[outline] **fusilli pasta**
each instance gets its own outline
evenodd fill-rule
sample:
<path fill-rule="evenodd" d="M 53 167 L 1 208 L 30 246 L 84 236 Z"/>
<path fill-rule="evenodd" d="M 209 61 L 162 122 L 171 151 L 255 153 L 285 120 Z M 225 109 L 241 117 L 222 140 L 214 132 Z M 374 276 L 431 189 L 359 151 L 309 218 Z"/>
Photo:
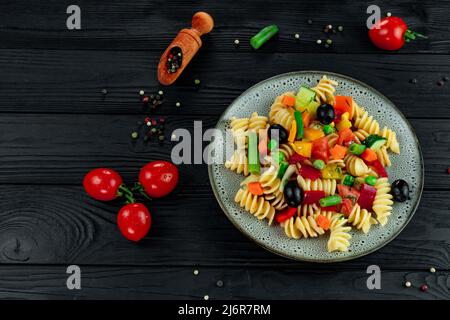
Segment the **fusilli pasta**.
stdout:
<path fill-rule="evenodd" d="M 357 203 L 353 208 L 348 218 L 348 222 L 352 224 L 356 229 L 361 230 L 365 233 L 368 233 L 372 224 L 377 224 L 377 221 L 374 219 L 369 211 L 365 209 L 361 209 L 359 205 Z"/>
<path fill-rule="evenodd" d="M 373 203 L 372 210 L 376 213 L 376 218 L 381 225 L 383 226 L 387 223 L 388 219 L 392 212 L 393 196 L 390 194 L 391 188 L 387 178 L 379 178 L 374 186 L 377 190 L 374 202 Z"/>
<path fill-rule="evenodd" d="M 264 219 L 268 219 L 268 224 L 271 225 L 273 221 L 275 214 L 275 208 L 267 201 L 262 197 L 251 194 L 247 189 L 240 188 L 236 194 L 234 201 L 240 205 L 244 209 L 252 214 L 260 220 Z"/>
<path fill-rule="evenodd" d="M 335 98 L 334 94 L 336 90 L 335 88 L 338 84 L 336 81 L 329 79 L 324 75 L 319 81 L 317 85 L 315 87 L 311 88 L 316 94 L 316 101 L 320 102 L 321 103 L 327 103 L 334 106 Z"/>
<path fill-rule="evenodd" d="M 349 233 L 352 227 L 346 226 L 347 220 L 341 215 L 336 215 L 331 218 L 330 232 L 330 236 L 327 245 L 328 252 L 340 251 L 342 252 L 347 251 L 350 244 L 349 240 L 351 239 L 351 235 Z"/>

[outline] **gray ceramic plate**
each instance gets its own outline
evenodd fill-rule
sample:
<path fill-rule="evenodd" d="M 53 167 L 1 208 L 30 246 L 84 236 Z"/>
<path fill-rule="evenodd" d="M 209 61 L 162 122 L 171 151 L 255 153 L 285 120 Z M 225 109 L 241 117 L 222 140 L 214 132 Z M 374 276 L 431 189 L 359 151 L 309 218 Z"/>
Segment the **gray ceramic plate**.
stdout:
<path fill-rule="evenodd" d="M 386 125 L 396 132 L 401 148 L 401 155 L 391 154 L 392 165 L 388 170 L 390 182 L 400 178 L 405 179 L 411 186 L 411 200 L 404 203 L 398 203 L 394 204 L 393 212 L 387 225 L 383 227 L 378 225 L 371 228 L 367 235 L 357 230 L 352 230 L 351 245 L 348 252 L 336 253 L 328 253 L 326 249 L 327 236 L 311 239 L 288 239 L 280 226 L 268 226 L 266 221 L 260 221 L 239 207 L 233 200 L 243 176 L 231 172 L 219 164 L 209 165 L 209 178 L 216 197 L 222 209 L 234 225 L 244 234 L 263 247 L 273 252 L 286 257 L 298 260 L 317 262 L 335 262 L 353 259 L 370 253 L 384 246 L 396 237 L 411 219 L 419 203 L 423 187 L 423 160 L 418 141 L 412 127 L 395 105 L 383 95 L 371 87 L 359 81 L 343 75 L 328 72 L 316 71 L 303 71 L 283 74 L 265 80 L 253 86 L 236 99 L 225 111 L 218 122 L 217 129 L 224 132 L 231 117 L 247 117 L 255 111 L 266 116 L 275 97 L 287 91 L 297 91 L 301 85 L 314 86 L 323 74 L 340 83 L 337 89 L 337 95 L 350 95 L 373 116 L 377 119 L 382 127 Z M 216 139 L 213 143 L 216 150 L 224 150 L 224 139 Z"/>

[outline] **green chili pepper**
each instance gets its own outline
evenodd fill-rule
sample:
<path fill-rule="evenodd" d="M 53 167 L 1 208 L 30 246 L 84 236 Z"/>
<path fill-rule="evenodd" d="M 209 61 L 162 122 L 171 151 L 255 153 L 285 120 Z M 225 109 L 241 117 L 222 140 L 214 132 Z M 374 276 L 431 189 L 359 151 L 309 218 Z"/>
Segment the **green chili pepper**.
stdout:
<path fill-rule="evenodd" d="M 252 131 L 248 133 L 248 162 L 249 172 L 255 174 L 259 174 L 260 172 L 259 154 L 258 147 L 258 142 L 257 133 L 253 131 Z"/>
<path fill-rule="evenodd" d="M 366 146 L 360 144 L 352 143 L 349 147 L 349 151 L 355 155 L 361 155 L 364 151 L 366 148 Z"/>
<path fill-rule="evenodd" d="M 268 144 L 268 149 L 271 151 L 276 150 L 278 147 L 278 143 L 275 139 L 271 139 Z"/>
<path fill-rule="evenodd" d="M 286 171 L 289 166 L 289 163 L 285 162 L 287 161 L 282 161 L 284 162 L 281 162 L 278 172 L 277 177 L 280 179 L 282 179 Z"/>
<path fill-rule="evenodd" d="M 338 195 L 331 195 L 333 196 L 328 196 L 321 199 L 319 201 L 321 207 L 327 207 L 337 205 L 342 203 L 342 198 Z"/>
<path fill-rule="evenodd" d="M 250 43 L 253 48 L 256 49 L 260 48 L 261 46 L 276 34 L 277 34 L 279 30 L 277 26 L 278 25 L 271 25 L 266 27 L 259 31 L 256 35 L 251 38 Z"/>
<path fill-rule="evenodd" d="M 353 176 L 349 175 L 345 175 L 342 181 L 342 185 L 343 184 L 347 186 L 351 186 L 350 187 L 354 184 L 355 178 Z"/>
<path fill-rule="evenodd" d="M 299 111 L 294 111 L 294 115 L 297 126 L 297 134 L 296 138 L 299 139 L 303 138 L 304 132 L 304 126 L 301 112 Z"/>
<path fill-rule="evenodd" d="M 320 159 L 318 159 L 313 162 L 313 167 L 319 170 L 320 170 L 324 169 L 326 165 L 324 161 Z"/>
<path fill-rule="evenodd" d="M 324 135 L 328 135 L 331 134 L 335 132 L 335 129 L 330 125 L 328 124 L 323 126 L 323 132 L 326 134 Z"/>
<path fill-rule="evenodd" d="M 374 186 L 377 180 L 378 179 L 374 176 L 370 175 L 365 178 L 365 183 L 366 183 L 371 186 Z"/>

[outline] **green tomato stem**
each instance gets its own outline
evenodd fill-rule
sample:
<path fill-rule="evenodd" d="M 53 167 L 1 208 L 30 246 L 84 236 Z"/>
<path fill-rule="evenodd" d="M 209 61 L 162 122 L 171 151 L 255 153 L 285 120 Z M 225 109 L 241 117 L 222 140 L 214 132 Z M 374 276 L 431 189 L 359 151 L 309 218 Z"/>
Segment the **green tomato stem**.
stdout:
<path fill-rule="evenodd" d="M 125 197 L 126 201 L 124 201 L 128 204 L 137 202 L 136 201 L 134 198 L 133 192 L 124 184 L 121 184 L 118 189 L 117 194 L 120 197 Z"/>

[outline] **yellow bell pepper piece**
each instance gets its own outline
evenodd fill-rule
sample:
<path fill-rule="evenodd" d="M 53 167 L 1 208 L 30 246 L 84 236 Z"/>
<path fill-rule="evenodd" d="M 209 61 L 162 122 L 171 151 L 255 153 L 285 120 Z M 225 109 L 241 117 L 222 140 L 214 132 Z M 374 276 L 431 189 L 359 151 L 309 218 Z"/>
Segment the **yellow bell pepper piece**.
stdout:
<path fill-rule="evenodd" d="M 311 157 L 312 144 L 311 142 L 301 141 L 295 141 L 294 143 L 290 143 L 295 152 L 302 156 L 309 158 Z"/>
<path fill-rule="evenodd" d="M 342 179 L 342 169 L 336 164 L 330 164 L 325 167 L 325 168 L 321 170 L 323 180 L 324 179 Z"/>
<path fill-rule="evenodd" d="M 349 114 L 350 113 L 346 112 L 341 116 L 341 120 L 337 126 L 336 126 L 339 132 L 340 131 L 352 127 L 352 124 L 350 120 L 349 119 Z"/>
<path fill-rule="evenodd" d="M 304 131 L 304 139 L 308 139 L 307 140 L 313 141 L 320 138 L 325 136 L 323 130 L 321 130 L 313 128 L 305 128 Z"/>
<path fill-rule="evenodd" d="M 291 127 L 289 132 L 288 141 L 290 142 L 294 142 L 296 137 L 297 131 L 297 124 L 295 120 L 293 120 L 291 124 Z"/>

